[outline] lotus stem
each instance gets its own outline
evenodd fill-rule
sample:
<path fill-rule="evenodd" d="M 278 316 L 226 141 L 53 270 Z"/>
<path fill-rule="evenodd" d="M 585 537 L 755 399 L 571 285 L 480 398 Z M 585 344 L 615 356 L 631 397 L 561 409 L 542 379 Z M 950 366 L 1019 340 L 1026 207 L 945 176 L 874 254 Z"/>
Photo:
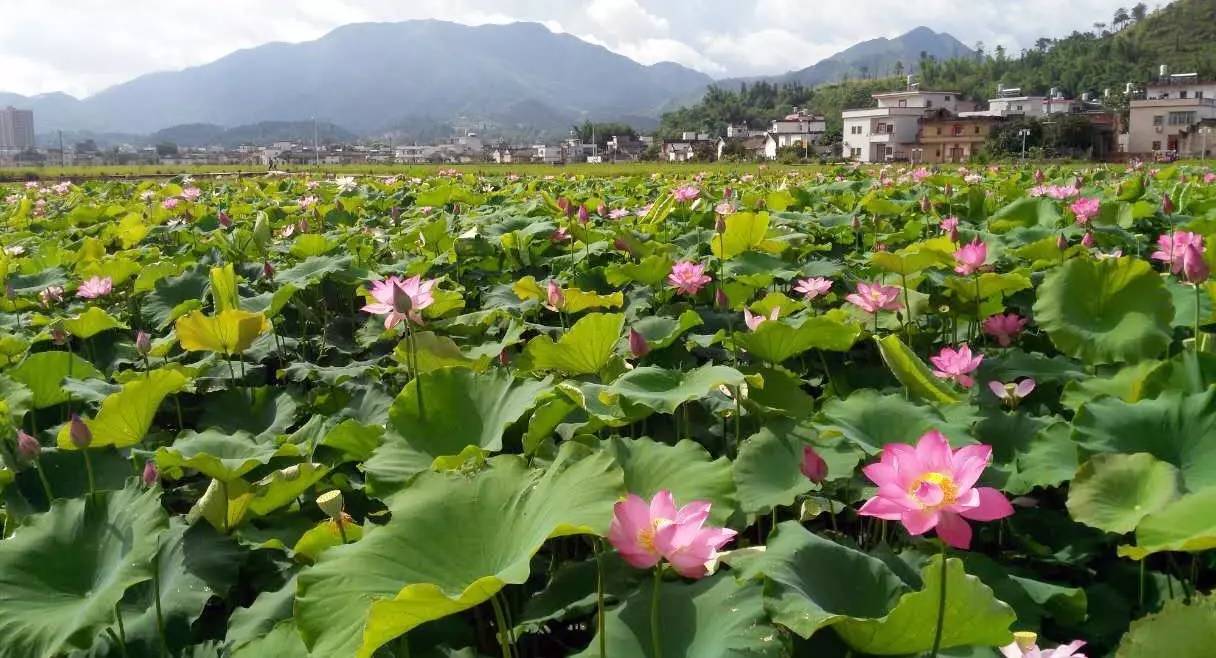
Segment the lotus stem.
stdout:
<path fill-rule="evenodd" d="M 116 634 L 113 629 L 107 627 L 105 631 L 113 643 L 119 647 L 120 653 L 123 658 L 128 656 L 125 644 L 121 637 Z"/>
<path fill-rule="evenodd" d="M 651 658 L 662 658 L 662 652 L 659 627 L 660 593 L 662 581 L 662 562 L 655 566 L 652 596 L 650 620 L 650 625 L 652 652 Z"/>
<path fill-rule="evenodd" d="M 159 544 L 154 559 L 152 578 L 155 599 L 154 599 L 157 628 L 160 645 L 160 654 L 162 658 L 166 657 L 169 653 L 165 632 L 161 599 L 159 559 L 160 551 Z"/>
<path fill-rule="evenodd" d="M 94 474 L 89 453 L 88 448 L 81 449 L 86 471 L 88 489 L 91 496 L 95 497 L 96 493 Z"/>
<path fill-rule="evenodd" d="M 502 656 L 502 658 L 512 658 L 512 653 L 504 611 L 496 594 L 490 597 L 490 601 L 495 615 L 497 628 L 497 634 Z"/>
<path fill-rule="evenodd" d="M 607 658 L 606 644 L 605 599 L 604 584 L 605 580 L 604 557 L 604 544 L 602 539 L 596 539 L 597 587 L 597 632 L 600 658 Z"/>
<path fill-rule="evenodd" d="M 47 499 L 48 509 L 54 497 L 51 486 L 43 470 L 40 465 L 35 464 L 34 469 L 38 476 L 43 490 Z"/>
<path fill-rule="evenodd" d="M 335 520 L 335 521 L 340 538 L 342 544 L 347 544 L 348 540 L 343 521 L 340 514 Z"/>
<path fill-rule="evenodd" d="M 221 520 L 222 532 L 226 535 L 229 531 L 229 510 L 228 487 L 227 482 L 223 480 L 218 480 L 223 503 L 223 507 L 222 509 L 223 515 Z"/>
<path fill-rule="evenodd" d="M 1193 347 L 1195 352 L 1198 353 L 1200 346 L 1200 326 L 1201 304 L 1201 287 L 1197 282 L 1195 285 L 1195 298 L 1196 304 L 1194 326 L 1194 343 Z"/>
<path fill-rule="evenodd" d="M 127 653 L 125 629 L 120 606 L 116 603 L 114 607 L 114 611 L 116 616 L 118 631 L 118 635 L 120 642 L 120 647 L 122 655 L 126 657 Z"/>
<path fill-rule="evenodd" d="M 972 335 L 976 338 L 978 338 L 980 329 L 981 319 L 981 301 L 980 278 L 978 270 L 975 275 L 975 290 L 976 298 L 975 302 L 976 306 L 975 324 L 971 329 Z"/>
<path fill-rule="evenodd" d="M 941 643 L 943 633 L 947 586 L 947 561 L 946 546 L 945 542 L 941 542 L 941 550 L 940 554 L 942 567 L 939 594 L 938 610 L 936 626 L 932 649 L 930 654 L 930 658 L 937 658 Z"/>

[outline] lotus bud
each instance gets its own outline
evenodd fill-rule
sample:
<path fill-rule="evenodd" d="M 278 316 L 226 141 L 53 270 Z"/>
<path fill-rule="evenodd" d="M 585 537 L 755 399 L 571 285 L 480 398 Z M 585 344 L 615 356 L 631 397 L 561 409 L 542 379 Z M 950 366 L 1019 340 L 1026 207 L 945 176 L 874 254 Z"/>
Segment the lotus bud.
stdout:
<path fill-rule="evenodd" d="M 37 440 L 31 435 L 19 429 L 17 433 L 17 450 L 20 457 L 25 460 L 31 462 L 37 461 L 41 455 L 41 446 Z"/>
<path fill-rule="evenodd" d="M 641 358 L 650 352 L 650 347 L 644 336 L 631 327 L 629 334 L 629 348 L 632 355 L 636 358 Z"/>
<path fill-rule="evenodd" d="M 828 474 L 828 466 L 824 460 L 810 445 L 804 446 L 801 467 L 802 474 L 816 484 L 822 483 L 826 478 Z"/>
<path fill-rule="evenodd" d="M 922 196 L 920 200 L 920 208 L 921 212 L 926 213 L 930 212 L 932 208 L 931 202 L 927 196 Z"/>
<path fill-rule="evenodd" d="M 1056 245 L 1059 250 L 1064 251 L 1068 246 L 1068 242 L 1065 236 L 1062 233 L 1057 236 Z"/>
<path fill-rule="evenodd" d="M 724 191 L 724 195 L 723 195 L 725 199 L 732 199 L 734 195 L 734 191 L 731 187 L 727 187 Z"/>
<path fill-rule="evenodd" d="M 728 298 L 725 293 L 721 288 L 716 288 L 714 297 L 715 305 L 719 310 L 727 310 L 730 306 Z"/>
<path fill-rule="evenodd" d="M 92 441 L 93 437 L 91 431 L 78 414 L 73 413 L 69 422 L 69 433 L 70 439 L 74 446 L 79 449 L 84 449 L 88 448 Z"/>
<path fill-rule="evenodd" d="M 400 208 L 397 206 L 393 206 L 390 210 L 390 218 L 394 224 L 398 222 L 400 218 Z"/>
<path fill-rule="evenodd" d="M 1082 245 L 1087 248 L 1091 248 L 1094 246 L 1095 242 L 1092 232 L 1087 231 L 1084 235 L 1081 241 Z"/>
<path fill-rule="evenodd" d="M 1204 282 L 1209 278 L 1210 272 L 1209 268 L 1204 258 L 1203 251 L 1196 244 L 1192 243 L 1187 245 L 1183 253 L 1182 260 L 1183 277 L 1189 282 L 1195 284 L 1199 284 Z"/>
<path fill-rule="evenodd" d="M 344 508 L 344 502 L 342 494 L 339 490 L 330 490 L 317 497 L 316 502 L 317 506 L 328 516 L 332 519 L 336 520 L 340 519 Z"/>
<path fill-rule="evenodd" d="M 565 299 L 563 291 L 556 281 L 550 280 L 547 284 L 547 301 L 550 308 L 557 310 L 564 308 Z"/>
<path fill-rule="evenodd" d="M 608 212 L 608 208 L 604 202 L 601 202 L 597 205 L 596 212 L 599 216 L 603 217 L 607 216 Z"/>
<path fill-rule="evenodd" d="M 461 211 L 461 207 L 459 203 L 454 203 L 452 207 L 452 214 L 455 215 L 459 215 Z"/>
<path fill-rule="evenodd" d="M 225 211 L 221 210 L 218 213 L 218 221 L 221 226 L 225 228 L 231 227 L 232 221 L 229 215 Z"/>
<path fill-rule="evenodd" d="M 263 267 L 263 273 L 264 277 L 268 279 L 272 279 L 275 271 L 273 267 L 269 261 L 265 261 Z"/>
<path fill-rule="evenodd" d="M 510 358 L 506 350 L 501 350 L 498 356 L 498 360 L 500 365 L 506 367 L 510 362 Z"/>
<path fill-rule="evenodd" d="M 150 487 L 154 486 L 159 480 L 159 472 L 154 462 L 150 459 L 145 463 L 141 478 L 144 485 Z"/>
<path fill-rule="evenodd" d="M 410 296 L 401 286 L 394 283 L 392 293 L 394 311 L 399 314 L 409 314 L 413 309 L 413 301 Z"/>
<path fill-rule="evenodd" d="M 563 196 L 558 199 L 556 203 L 559 209 L 569 217 L 572 213 L 572 205 L 569 199 Z"/>
<path fill-rule="evenodd" d="M 726 229 L 726 225 L 725 218 L 719 214 L 715 214 L 715 231 L 720 234 L 724 233 Z"/>
<path fill-rule="evenodd" d="M 851 221 L 851 228 L 855 231 L 860 230 L 861 226 L 861 222 L 859 216 L 854 216 Z"/>
<path fill-rule="evenodd" d="M 587 224 L 590 218 L 589 213 L 585 204 L 581 204 L 578 206 L 577 213 L 578 221 L 583 224 Z"/>
<path fill-rule="evenodd" d="M 297 221 L 296 228 L 296 232 L 301 234 L 309 232 L 309 224 L 306 218 L 302 218 Z"/>
<path fill-rule="evenodd" d="M 151 347 L 151 343 L 150 336 L 142 330 L 136 332 L 135 341 L 135 349 L 140 356 L 146 357 L 150 353 Z"/>
<path fill-rule="evenodd" d="M 1175 205 L 1168 193 L 1163 193 L 1162 200 L 1161 209 L 1164 214 L 1171 215 L 1175 212 Z"/>
<path fill-rule="evenodd" d="M 884 243 L 876 243 L 874 246 L 874 250 L 877 252 L 884 252 L 888 251 L 888 246 Z"/>
<path fill-rule="evenodd" d="M 1080 190 L 1085 184 L 1085 180 L 1083 176 L 1078 174 L 1075 178 L 1074 183 L 1074 187 Z"/>
<path fill-rule="evenodd" d="M 1040 169 L 1036 169 L 1034 173 L 1034 179 L 1037 184 L 1041 184 L 1045 181 L 1045 176 L 1044 172 Z"/>
<path fill-rule="evenodd" d="M 68 334 L 61 326 L 55 326 L 50 331 L 51 341 L 58 346 L 64 346 L 68 341 Z"/>

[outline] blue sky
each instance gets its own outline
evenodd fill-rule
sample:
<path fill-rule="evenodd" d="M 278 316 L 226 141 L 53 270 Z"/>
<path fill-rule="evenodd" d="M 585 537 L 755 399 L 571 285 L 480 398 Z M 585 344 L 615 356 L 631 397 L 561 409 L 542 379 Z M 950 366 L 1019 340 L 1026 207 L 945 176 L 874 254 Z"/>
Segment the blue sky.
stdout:
<path fill-rule="evenodd" d="M 1075 30 L 1091 30 L 1095 22 L 1109 22 L 1116 8 L 1134 3 L 1105 0 L 759 0 L 325 0 L 55 0 L 0 0 L 0 90 L 28 94 L 63 91 L 82 97 L 144 73 L 207 63 L 232 51 L 271 41 L 303 41 L 317 38 L 337 26 L 354 22 L 437 18 L 469 24 L 536 21 L 603 46 L 644 63 L 675 61 L 718 77 L 774 73 L 805 67 L 859 41 L 882 36 L 893 37 L 921 24 L 952 34 L 970 46 L 980 40 L 990 49 L 1000 43 L 1012 52 L 1031 46 L 1039 36 L 1063 36 Z"/>

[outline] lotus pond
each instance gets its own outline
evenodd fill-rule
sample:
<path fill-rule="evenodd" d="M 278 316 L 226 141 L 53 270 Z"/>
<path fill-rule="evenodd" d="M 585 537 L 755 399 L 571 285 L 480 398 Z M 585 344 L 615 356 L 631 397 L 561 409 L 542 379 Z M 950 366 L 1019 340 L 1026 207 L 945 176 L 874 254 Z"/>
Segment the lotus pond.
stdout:
<path fill-rule="evenodd" d="M 1212 655 L 1216 616 L 1216 324 L 1216 173 L 1181 163 L 1163 168 L 1008 167 L 935 171 L 907 167 L 643 173 L 622 176 L 477 174 L 448 169 L 422 178 L 289 176 L 1 185 L 0 486 L 0 657 L 304 657 L 863 658 L 867 656 L 1204 658 Z"/>

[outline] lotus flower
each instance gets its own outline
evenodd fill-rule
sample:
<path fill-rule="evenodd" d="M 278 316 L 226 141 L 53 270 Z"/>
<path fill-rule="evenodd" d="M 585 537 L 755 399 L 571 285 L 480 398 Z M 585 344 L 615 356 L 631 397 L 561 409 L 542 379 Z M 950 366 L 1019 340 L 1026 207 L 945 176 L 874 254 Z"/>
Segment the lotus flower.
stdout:
<path fill-rule="evenodd" d="M 318 197 L 311 195 L 303 197 L 298 201 L 298 206 L 300 210 L 306 210 L 315 206 L 319 201 Z"/>
<path fill-rule="evenodd" d="M 704 273 L 704 265 L 691 261 L 682 261 L 674 264 L 667 278 L 669 285 L 675 288 L 679 293 L 687 295 L 696 295 L 702 287 L 711 282 L 712 278 Z"/>
<path fill-rule="evenodd" d="M 558 227 L 550 236 L 550 240 L 555 243 L 559 243 L 571 240 L 571 235 L 565 227 Z"/>
<path fill-rule="evenodd" d="M 1016 408 L 1020 401 L 1029 395 L 1035 389 L 1036 383 L 1034 379 L 1030 378 L 1025 378 L 1018 382 L 1003 383 L 995 380 L 988 383 L 989 388 L 996 397 L 1002 401 L 1002 403 L 1011 408 Z"/>
<path fill-rule="evenodd" d="M 1099 198 L 1087 197 L 1082 197 L 1071 203 L 1070 207 L 1076 218 L 1076 222 L 1083 225 L 1088 223 L 1090 219 L 1096 216 L 1100 211 L 1101 204 Z"/>
<path fill-rule="evenodd" d="M 945 437 L 938 430 L 932 430 L 920 437 L 916 445 L 890 443 L 884 446 L 880 462 L 868 465 L 862 471 L 878 488 L 878 493 L 861 507 L 858 514 L 901 522 L 911 535 L 921 535 L 934 528 L 937 535 L 950 546 L 962 549 L 970 548 L 972 531 L 966 520 L 991 521 L 1010 516 L 1014 511 L 1007 499 L 997 489 L 974 486 L 991 458 L 992 448 L 987 445 L 971 445 L 952 451 Z"/>
<path fill-rule="evenodd" d="M 79 449 L 85 449 L 91 444 L 93 437 L 90 428 L 83 421 L 78 414 L 72 412 L 69 423 L 69 437 L 73 445 Z"/>
<path fill-rule="evenodd" d="M 673 191 L 673 195 L 676 201 L 680 203 L 689 203 L 696 199 L 699 196 L 700 192 L 699 188 L 692 186 L 682 186 Z"/>
<path fill-rule="evenodd" d="M 201 191 L 198 187 L 188 187 L 182 190 L 181 197 L 185 200 L 193 202 L 197 200 L 201 195 Z"/>
<path fill-rule="evenodd" d="M 371 295 L 376 301 L 365 306 L 360 310 L 385 317 L 384 325 L 387 330 L 407 319 L 419 325 L 423 323 L 420 312 L 434 302 L 432 291 L 435 280 L 423 280 L 417 275 L 408 279 L 404 279 L 395 276 L 372 283 Z"/>
<path fill-rule="evenodd" d="M 953 242 L 958 242 L 958 229 L 959 221 L 957 217 L 949 216 L 942 219 L 940 225 L 942 233 L 948 235 Z"/>
<path fill-rule="evenodd" d="M 1060 645 L 1053 649 L 1043 650 L 1036 645 L 1037 635 L 1032 632 L 1014 632 L 1014 642 L 1000 648 L 1001 654 L 1006 658 L 1086 658 L 1085 654 L 1076 652 L 1087 643 L 1081 640 L 1075 640 L 1067 644 Z"/>
<path fill-rule="evenodd" d="M 1197 285 L 1206 281 L 1209 277 L 1210 271 L 1204 257 L 1203 247 L 1193 242 L 1186 246 L 1182 254 L 1182 269 L 1183 277 L 1190 283 Z"/>
<path fill-rule="evenodd" d="M 149 335 L 141 329 L 136 334 L 134 344 L 137 353 L 146 357 L 151 350 L 151 340 Z"/>
<path fill-rule="evenodd" d="M 975 383 L 969 373 L 974 372 L 979 366 L 983 359 L 982 355 L 973 355 L 968 345 L 964 343 L 957 350 L 944 346 L 941 351 L 930 359 L 935 369 L 932 374 L 940 378 L 952 380 L 967 388 L 971 387 Z"/>
<path fill-rule="evenodd" d="M 777 320 L 780 310 L 780 306 L 774 306 L 767 318 L 761 314 L 753 314 L 748 308 L 744 308 L 744 315 L 745 323 L 749 330 L 754 331 L 763 323 L 767 320 Z"/>
<path fill-rule="evenodd" d="M 174 210 L 179 204 L 181 200 L 176 197 L 170 197 L 163 200 L 161 204 L 163 209 L 170 210 Z"/>
<path fill-rule="evenodd" d="M 1175 231 L 1171 234 L 1162 234 L 1157 241 L 1159 249 L 1151 254 L 1152 259 L 1158 260 L 1169 264 L 1171 273 L 1179 274 L 1183 272 L 1185 255 L 1188 248 L 1193 247 L 1201 252 L 1204 248 L 1204 241 L 1203 236 L 1196 233 L 1185 231 Z"/>
<path fill-rule="evenodd" d="M 109 276 L 104 277 L 94 276 L 89 279 L 81 283 L 76 292 L 77 298 L 90 299 L 96 299 L 108 295 L 112 290 L 112 280 Z"/>
<path fill-rule="evenodd" d="M 832 286 L 832 281 L 823 277 L 812 277 L 798 280 L 794 288 L 794 291 L 802 294 L 805 300 L 810 301 L 828 292 Z"/>
<path fill-rule="evenodd" d="M 1212 172 L 1206 172 L 1203 177 L 1203 183 L 1208 184 L 1216 183 L 1216 173 Z"/>
<path fill-rule="evenodd" d="M 645 338 L 642 334 L 631 328 L 629 334 L 628 343 L 631 354 L 636 358 L 641 358 L 650 352 L 650 346 Z"/>
<path fill-rule="evenodd" d="M 39 298 L 41 303 L 44 307 L 48 307 L 53 303 L 57 303 L 62 301 L 64 292 L 63 287 L 56 285 L 52 285 L 39 292 Z"/>
<path fill-rule="evenodd" d="M 880 311 L 893 311 L 901 309 L 904 305 L 898 299 L 900 292 L 899 288 L 892 286 L 886 286 L 876 283 L 859 282 L 857 286 L 857 292 L 846 296 L 847 301 L 857 306 L 866 312 L 876 314 Z"/>
<path fill-rule="evenodd" d="M 736 209 L 733 203 L 729 201 L 724 201 L 715 205 L 714 210 L 717 215 L 725 216 L 734 213 Z"/>
<path fill-rule="evenodd" d="M 712 505 L 707 501 L 695 501 L 677 509 L 671 491 L 661 489 L 649 503 L 633 494 L 616 504 L 608 535 L 608 539 L 627 563 L 637 568 L 652 568 L 665 559 L 683 576 L 696 579 L 707 575 L 706 564 L 715 557 L 719 549 L 735 536 L 735 531 L 723 528 L 703 527 Z"/>
<path fill-rule="evenodd" d="M 149 460 L 145 462 L 143 471 L 141 475 L 141 479 L 144 485 L 150 487 L 156 484 L 159 480 L 159 472 L 154 462 L 155 461 Z"/>
<path fill-rule="evenodd" d="M 615 208 L 608 212 L 608 219 L 618 220 L 630 215 L 630 211 L 624 208 Z"/>
<path fill-rule="evenodd" d="M 37 439 L 23 430 L 18 428 L 17 433 L 17 451 L 19 456 L 24 460 L 30 462 L 37 461 L 41 455 L 41 446 Z"/>
<path fill-rule="evenodd" d="M 828 473 L 828 466 L 822 457 L 810 446 L 808 445 L 803 447 L 803 456 L 800 468 L 803 475 L 813 482 L 819 484 L 826 480 Z"/>
<path fill-rule="evenodd" d="M 564 293 L 558 283 L 553 280 L 549 280 L 547 284 L 546 294 L 547 306 L 550 310 L 559 311 L 564 307 L 565 303 Z"/>
<path fill-rule="evenodd" d="M 985 263 L 987 259 L 987 246 L 977 238 L 970 243 L 963 246 L 953 253 L 956 264 L 954 271 L 962 275 L 969 275 L 978 271 Z"/>
<path fill-rule="evenodd" d="M 1001 347 L 1009 347 L 1029 321 L 1014 313 L 991 315 L 983 321 L 982 328 L 985 333 L 995 338 Z"/>
<path fill-rule="evenodd" d="M 578 206 L 577 215 L 578 221 L 583 224 L 587 224 L 590 219 L 590 215 L 588 210 L 585 204 L 581 204 Z"/>
<path fill-rule="evenodd" d="M 1086 231 L 1082 238 L 1081 243 L 1084 247 L 1088 248 L 1092 248 L 1095 243 L 1095 239 L 1091 231 Z"/>
<path fill-rule="evenodd" d="M 1161 212 L 1166 215 L 1172 215 L 1175 210 L 1175 205 L 1168 193 L 1164 193 L 1162 197 Z"/>

